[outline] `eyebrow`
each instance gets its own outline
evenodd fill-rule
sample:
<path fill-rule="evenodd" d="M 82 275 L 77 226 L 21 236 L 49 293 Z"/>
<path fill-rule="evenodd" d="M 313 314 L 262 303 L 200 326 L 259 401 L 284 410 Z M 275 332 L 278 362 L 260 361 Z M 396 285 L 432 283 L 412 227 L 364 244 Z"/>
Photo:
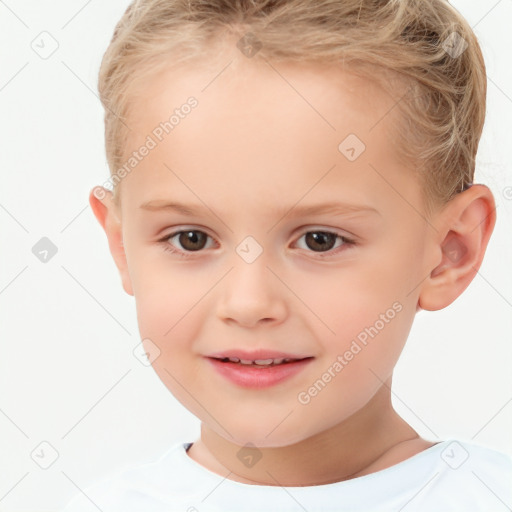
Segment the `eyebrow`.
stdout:
<path fill-rule="evenodd" d="M 370 206 L 347 203 L 335 202 L 326 202 L 321 204 L 283 207 L 276 209 L 275 213 L 282 218 L 289 214 L 293 217 L 320 214 L 333 214 L 343 215 L 361 213 L 371 213 L 381 215 L 379 211 Z M 139 208 L 148 211 L 174 211 L 187 216 L 193 216 L 213 212 L 209 208 L 201 205 L 188 205 L 178 202 L 171 202 L 167 200 L 152 200 L 139 205 Z"/>

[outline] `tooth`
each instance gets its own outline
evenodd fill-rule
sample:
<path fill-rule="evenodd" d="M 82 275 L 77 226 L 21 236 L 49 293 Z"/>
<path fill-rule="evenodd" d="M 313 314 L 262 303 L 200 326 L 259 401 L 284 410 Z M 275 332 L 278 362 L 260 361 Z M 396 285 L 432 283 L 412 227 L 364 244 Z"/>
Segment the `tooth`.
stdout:
<path fill-rule="evenodd" d="M 295 360 L 291 358 L 262 359 L 256 360 L 248 360 L 240 359 L 236 357 L 228 357 L 221 359 L 226 362 L 228 361 L 232 362 L 247 365 L 254 365 L 265 366 L 276 365 L 289 362 Z"/>
<path fill-rule="evenodd" d="M 255 360 L 254 363 L 258 365 L 269 365 L 273 363 L 275 361 L 272 359 L 268 359 L 264 360 Z"/>

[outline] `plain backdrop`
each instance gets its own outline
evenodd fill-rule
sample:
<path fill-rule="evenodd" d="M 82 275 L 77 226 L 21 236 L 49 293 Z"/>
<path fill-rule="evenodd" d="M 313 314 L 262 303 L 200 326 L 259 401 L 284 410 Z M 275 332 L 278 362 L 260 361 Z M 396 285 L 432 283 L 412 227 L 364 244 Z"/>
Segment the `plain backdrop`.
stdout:
<path fill-rule="evenodd" d="M 178 441 L 193 441 L 199 436 L 199 421 L 175 400 L 151 369 L 134 357 L 133 349 L 140 342 L 133 298 L 123 291 L 103 233 L 88 204 L 88 193 L 94 185 L 103 183 L 108 177 L 103 138 L 103 113 L 96 90 L 98 68 L 115 26 L 129 0 L 58 0 L 52 1 L 0 0 L 0 128 L 1 143 L 0 231 L 2 252 L 0 271 L 0 511 L 57 510 L 73 495 L 108 472 L 153 459 Z M 488 115 L 478 154 L 476 181 L 489 185 L 496 197 L 498 221 L 481 270 L 464 294 L 444 311 L 419 313 L 395 372 L 393 401 L 397 410 L 422 436 L 432 439 L 458 437 L 512 454 L 512 376 L 510 371 L 512 359 L 512 169 L 512 69 L 510 65 L 512 0 L 453 0 L 453 4 L 473 26 L 482 47 L 488 70 Z M 46 263 L 38 258 L 41 247 L 48 251 Z"/>

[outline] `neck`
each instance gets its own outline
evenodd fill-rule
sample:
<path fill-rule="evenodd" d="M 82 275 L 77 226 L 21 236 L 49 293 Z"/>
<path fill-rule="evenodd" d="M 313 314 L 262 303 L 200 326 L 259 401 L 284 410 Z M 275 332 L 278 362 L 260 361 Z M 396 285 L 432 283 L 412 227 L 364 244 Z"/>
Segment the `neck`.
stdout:
<path fill-rule="evenodd" d="M 306 486 L 324 484 L 346 480 L 382 469 L 392 460 L 390 465 L 399 461 L 384 456 L 411 440 L 421 441 L 422 450 L 428 447 L 418 435 L 394 410 L 391 403 L 390 388 L 391 379 L 388 380 L 364 407 L 341 423 L 329 429 L 296 443 L 287 446 L 258 448 L 262 458 L 250 467 L 245 466 L 238 457 L 241 446 L 232 443 L 204 424 L 201 425 L 201 437 L 188 451 L 189 456 L 205 467 L 232 480 L 259 485 Z M 401 450 L 402 454 L 412 455 L 411 450 Z"/>

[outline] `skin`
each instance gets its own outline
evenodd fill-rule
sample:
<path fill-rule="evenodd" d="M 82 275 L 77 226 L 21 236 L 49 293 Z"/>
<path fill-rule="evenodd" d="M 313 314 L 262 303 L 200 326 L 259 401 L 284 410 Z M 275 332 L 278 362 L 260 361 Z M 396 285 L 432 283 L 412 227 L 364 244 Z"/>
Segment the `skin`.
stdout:
<path fill-rule="evenodd" d="M 440 310 L 454 301 L 470 283 L 480 266 L 496 220 L 493 193 L 484 185 L 473 185 L 427 217 L 421 185 L 413 170 L 402 163 L 389 136 L 396 120 L 391 108 L 396 101 L 367 81 L 340 70 L 318 65 L 268 64 L 232 54 L 233 64 L 219 74 L 229 60 L 167 71 L 147 81 L 126 122 L 132 130 L 126 144 L 126 156 L 141 145 L 154 128 L 190 96 L 195 96 L 200 104 L 122 180 L 119 208 L 108 190 L 100 201 L 91 190 L 90 204 L 106 235 L 126 293 L 135 296 L 141 339 L 149 339 L 162 351 L 152 365 L 164 384 L 182 404 L 201 420 L 201 434 L 187 454 L 207 469 L 233 480 L 252 484 L 302 486 L 335 482 L 382 470 L 436 444 L 421 438 L 392 408 L 390 392 L 393 371 L 418 310 Z M 270 388 L 257 390 L 238 387 L 217 373 L 203 356 L 220 350 L 266 348 L 315 357 L 300 373 Z M 307 404 L 299 403 L 298 394 L 310 388 L 351 344 L 357 335 L 398 302 L 402 310 Z M 179 237 L 158 241 L 182 229 L 196 229 L 210 236 L 204 247 L 186 259 L 164 250 L 164 245 L 186 253 Z M 295 216 L 294 207 L 332 202 L 368 205 L 378 211 Z M 327 258 L 319 248 L 306 244 L 306 233 L 329 231 L 356 241 L 354 246 L 338 240 Z M 162 199 L 210 208 L 191 216 L 169 210 L 147 211 L 138 207 L 144 202 Z M 367 149 L 352 163 L 337 148 L 350 132 L 365 143 Z M 246 236 L 252 236 L 264 251 L 253 263 L 246 263 L 235 250 Z M 249 468 L 236 455 L 249 441 L 259 450 L 262 459 Z"/>

